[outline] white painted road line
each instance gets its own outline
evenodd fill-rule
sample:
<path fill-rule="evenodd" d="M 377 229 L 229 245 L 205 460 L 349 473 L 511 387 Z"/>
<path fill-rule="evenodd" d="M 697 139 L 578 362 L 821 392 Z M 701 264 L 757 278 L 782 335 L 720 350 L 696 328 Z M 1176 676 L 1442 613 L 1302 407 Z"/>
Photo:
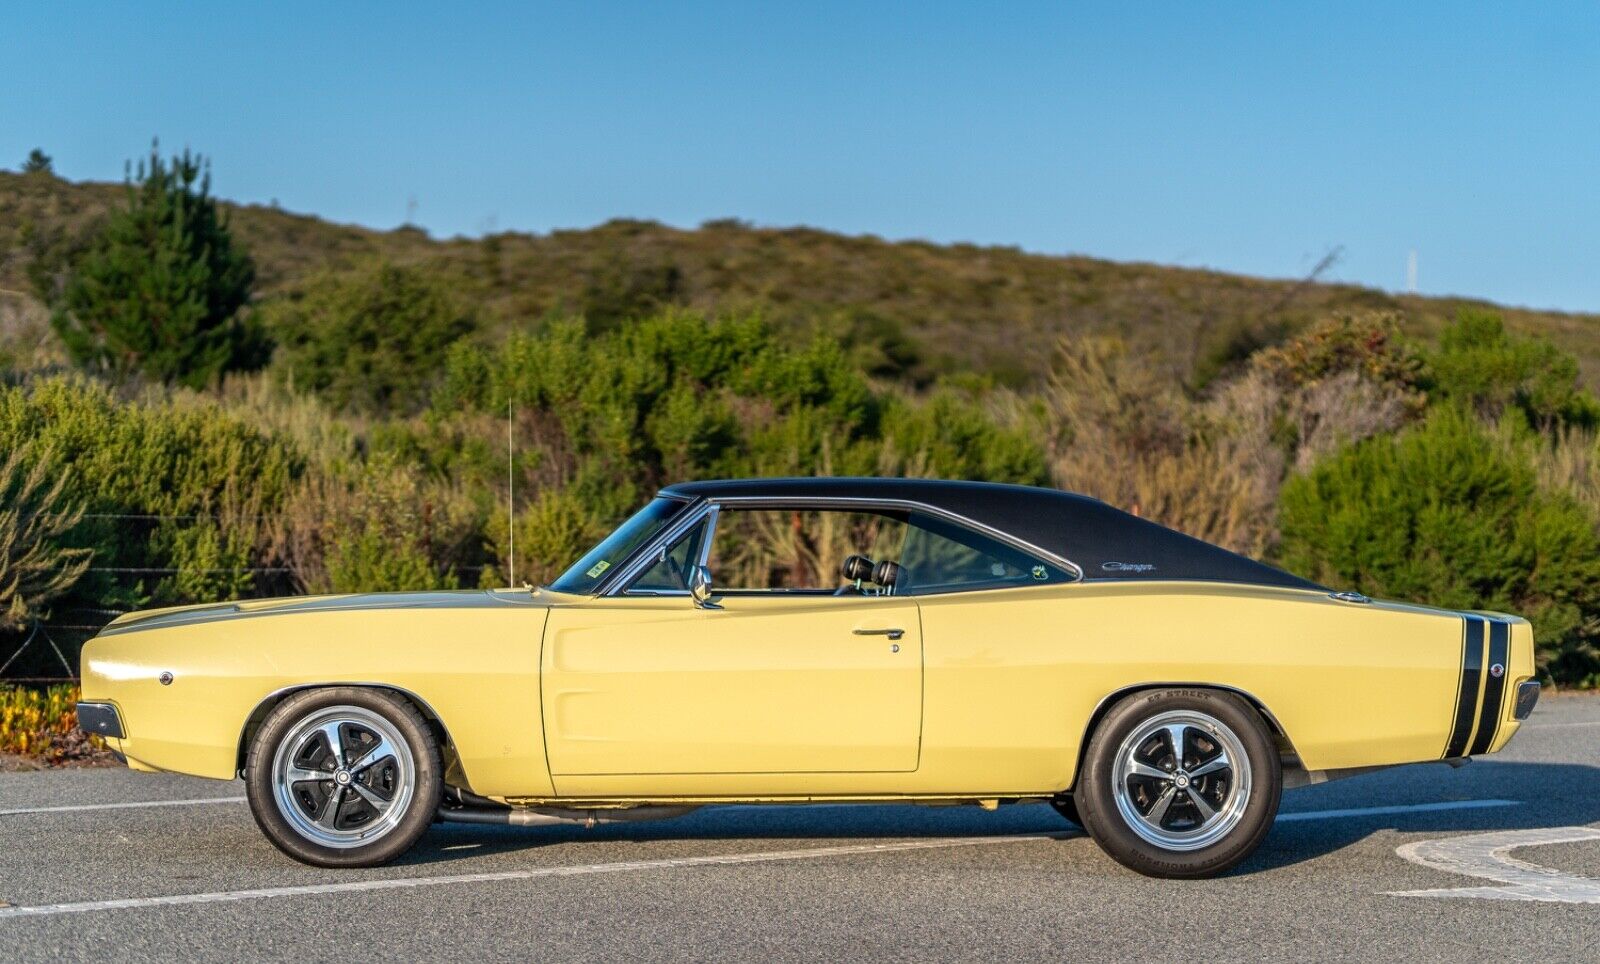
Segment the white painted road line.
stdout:
<path fill-rule="evenodd" d="M 1368 816 L 1375 816 L 1502 807 L 1519 805 L 1520 801 L 1496 799 L 1453 801 L 1412 805 L 1400 805 L 1281 813 L 1276 817 L 1277 822 Z"/>
<path fill-rule="evenodd" d="M 545 867 L 513 871 L 441 876 L 381 879 L 295 886 L 27 906 L 0 907 L 0 919 L 229 902 L 285 897 L 411 889 L 446 885 L 519 881 L 544 878 L 803 860 L 878 853 L 956 848 L 1061 839 L 1062 834 L 1027 834 L 923 840 L 679 858 Z"/>
<path fill-rule="evenodd" d="M 1547 724 L 1524 724 L 1520 729 L 1537 730 L 1594 727 L 1600 726 L 1600 721 L 1588 721 L 1585 722 L 1551 723 Z"/>
<path fill-rule="evenodd" d="M 568 865 L 502 872 L 339 882 L 334 883 L 26 906 L 0 906 L 0 919 L 229 902 L 297 896 L 410 889 L 456 884 L 486 883 L 556 877 L 801 860 L 866 854 L 939 849 L 1063 839 L 1079 835 L 1075 832 L 1064 832 L 919 840 L 735 854 L 596 864 Z M 1278 815 L 1279 822 L 1496 807 L 1518 805 L 1518 800 L 1473 800 L 1414 805 L 1296 812 Z M 184 805 L 219 802 L 239 802 L 244 798 L 209 798 L 201 800 L 164 801 L 142 804 L 92 805 L 96 807 Z"/>
<path fill-rule="evenodd" d="M 174 800 L 112 803 L 0 809 L 0 816 L 71 812 L 149 808 L 154 807 L 177 807 L 246 802 L 246 798 L 242 796 L 235 797 L 220 797 Z"/>
<path fill-rule="evenodd" d="M 1494 881 L 1507 886 L 1432 889 L 1389 893 L 1393 896 L 1463 898 L 1593 904 L 1600 904 L 1600 880 L 1569 874 L 1509 857 L 1509 851 L 1523 847 L 1600 840 L 1600 827 L 1574 826 L 1501 832 L 1415 842 L 1398 847 L 1396 853 L 1408 861 L 1437 870 Z"/>

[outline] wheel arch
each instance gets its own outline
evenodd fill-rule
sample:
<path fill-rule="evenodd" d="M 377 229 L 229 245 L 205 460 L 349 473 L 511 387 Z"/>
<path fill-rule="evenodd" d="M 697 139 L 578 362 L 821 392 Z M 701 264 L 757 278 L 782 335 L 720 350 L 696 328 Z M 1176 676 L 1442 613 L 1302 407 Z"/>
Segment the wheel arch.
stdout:
<path fill-rule="evenodd" d="M 411 703 L 434 730 L 444 756 L 446 783 L 452 783 L 459 772 L 455 745 L 442 718 L 427 701 L 411 690 L 392 684 L 379 682 L 321 681 L 294 684 L 274 691 L 263 697 L 250 712 L 241 728 L 236 751 L 236 772 L 243 776 L 251 742 L 268 715 L 285 700 L 298 693 L 314 690 L 344 687 L 389 691 Z"/>
<path fill-rule="evenodd" d="M 1299 757 L 1290 738 L 1282 724 L 1262 700 L 1246 690 L 1230 685 L 1207 682 L 1177 681 L 1159 681 L 1131 684 L 1110 692 L 1101 698 L 1087 721 L 1077 750 L 1072 779 L 1067 791 L 1071 792 L 1078 784 L 1089 745 L 1098 727 L 1110 709 L 1126 698 L 1141 692 L 1168 689 L 1197 689 L 1228 693 L 1241 698 L 1253 708 L 1266 725 L 1278 748 L 1281 762 L 1286 771 L 1300 766 Z"/>

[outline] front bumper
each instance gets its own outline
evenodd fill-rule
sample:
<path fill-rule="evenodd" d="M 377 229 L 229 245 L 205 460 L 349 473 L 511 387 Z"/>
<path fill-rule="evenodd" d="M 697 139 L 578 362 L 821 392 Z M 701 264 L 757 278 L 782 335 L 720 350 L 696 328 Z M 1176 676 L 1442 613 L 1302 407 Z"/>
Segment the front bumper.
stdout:
<path fill-rule="evenodd" d="M 107 737 L 120 739 L 126 736 L 117 708 L 114 704 L 94 702 L 77 702 L 76 707 L 79 729 L 87 733 Z"/>

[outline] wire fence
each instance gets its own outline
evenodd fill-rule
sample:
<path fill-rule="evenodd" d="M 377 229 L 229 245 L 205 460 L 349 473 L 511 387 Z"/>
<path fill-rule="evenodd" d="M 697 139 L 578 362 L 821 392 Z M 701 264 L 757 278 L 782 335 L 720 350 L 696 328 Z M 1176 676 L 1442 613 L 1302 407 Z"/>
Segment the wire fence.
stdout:
<path fill-rule="evenodd" d="M 0 665 L 0 678 L 4 678 L 6 672 L 38 638 L 42 636 L 59 663 L 71 679 L 77 679 L 77 673 L 59 645 L 46 629 L 46 624 L 40 621 L 33 622 L 28 635 L 12 654 Z M 94 627 L 95 632 L 104 627 Z"/>

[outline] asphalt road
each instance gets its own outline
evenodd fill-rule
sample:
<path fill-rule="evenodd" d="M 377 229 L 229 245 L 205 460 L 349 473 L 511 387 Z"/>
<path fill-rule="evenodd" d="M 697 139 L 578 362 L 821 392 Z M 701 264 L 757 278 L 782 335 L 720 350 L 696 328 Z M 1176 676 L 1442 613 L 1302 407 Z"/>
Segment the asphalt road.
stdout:
<path fill-rule="evenodd" d="M 440 826 L 401 864 L 366 872 L 328 872 L 292 863 L 259 836 L 236 784 L 100 770 L 0 774 L 0 903 L 0 960 L 595 960 L 1010 960 L 1014 959 L 1221 960 L 1600 960 L 1600 698 L 1547 699 L 1508 751 L 1456 771 L 1441 765 L 1411 767 L 1288 792 L 1279 822 L 1258 855 L 1226 879 L 1195 882 L 1151 881 L 1121 869 L 1046 808 L 780 807 L 707 809 L 673 821 L 597 830 Z"/>

